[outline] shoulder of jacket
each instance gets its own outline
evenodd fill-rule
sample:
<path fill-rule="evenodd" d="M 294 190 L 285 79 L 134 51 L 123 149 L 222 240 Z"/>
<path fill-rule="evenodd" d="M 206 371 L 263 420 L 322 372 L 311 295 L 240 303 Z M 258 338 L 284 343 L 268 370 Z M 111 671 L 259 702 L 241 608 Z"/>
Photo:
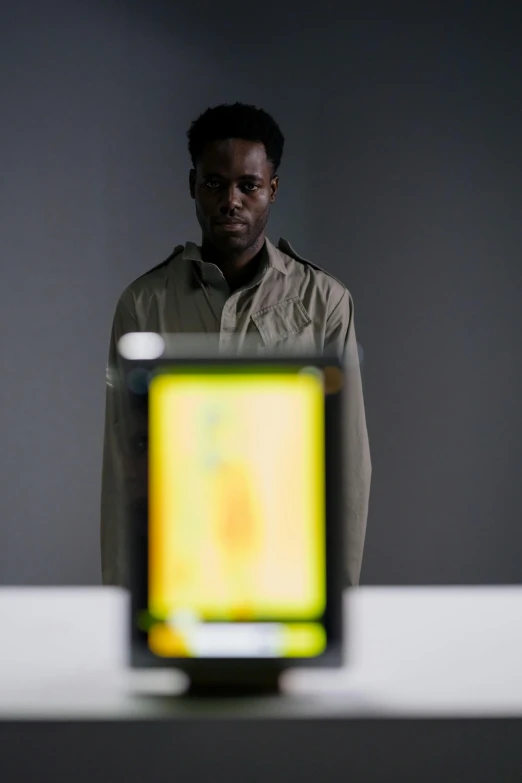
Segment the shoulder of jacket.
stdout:
<path fill-rule="evenodd" d="M 129 306 L 137 296 L 148 290 L 153 291 L 157 283 L 161 282 L 165 279 L 168 267 L 171 261 L 184 250 L 184 245 L 178 245 L 166 259 L 144 273 L 130 283 L 125 289 L 120 297 L 120 301 L 125 305 Z"/>
<path fill-rule="evenodd" d="M 349 294 L 348 290 L 345 284 L 331 273 L 320 266 L 301 256 L 287 240 L 283 238 L 280 238 L 277 245 L 277 249 L 294 260 L 308 267 L 330 279 L 333 289 L 337 290 L 341 296 L 346 292 Z"/>
<path fill-rule="evenodd" d="M 129 287 L 136 285 L 145 284 L 149 281 L 157 277 L 161 277 L 172 260 L 184 250 L 184 245 L 178 245 L 166 259 L 157 265 L 141 275 L 132 282 Z"/>

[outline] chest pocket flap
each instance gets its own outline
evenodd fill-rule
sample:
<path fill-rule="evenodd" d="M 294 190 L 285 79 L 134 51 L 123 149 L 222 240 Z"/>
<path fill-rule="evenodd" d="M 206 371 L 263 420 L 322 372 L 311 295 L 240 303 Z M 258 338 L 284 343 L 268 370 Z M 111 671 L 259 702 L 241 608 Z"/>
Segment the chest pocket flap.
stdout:
<path fill-rule="evenodd" d="M 292 297 L 253 313 L 251 317 L 260 334 L 265 345 L 274 345 L 290 337 L 300 333 L 313 322 L 299 297 Z"/>

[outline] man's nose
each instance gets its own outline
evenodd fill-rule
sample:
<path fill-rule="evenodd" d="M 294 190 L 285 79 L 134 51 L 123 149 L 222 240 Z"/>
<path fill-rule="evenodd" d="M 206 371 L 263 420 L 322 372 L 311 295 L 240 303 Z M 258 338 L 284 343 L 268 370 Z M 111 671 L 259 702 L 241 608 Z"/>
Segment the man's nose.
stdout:
<path fill-rule="evenodd" d="M 240 193 L 237 188 L 231 186 L 224 191 L 220 206 L 221 213 L 225 214 L 241 208 L 241 200 Z"/>

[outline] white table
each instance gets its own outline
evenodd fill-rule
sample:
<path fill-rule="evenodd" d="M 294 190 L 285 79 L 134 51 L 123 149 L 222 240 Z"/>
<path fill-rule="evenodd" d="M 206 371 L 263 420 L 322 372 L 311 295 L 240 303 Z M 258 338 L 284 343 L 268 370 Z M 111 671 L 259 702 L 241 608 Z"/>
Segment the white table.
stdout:
<path fill-rule="evenodd" d="M 347 664 L 343 671 L 297 670 L 285 675 L 283 699 L 255 699 L 255 714 L 285 716 L 304 709 L 309 714 L 400 716 L 522 716 L 522 588 L 476 588 L 363 588 L 346 594 Z M 126 664 L 127 595 L 121 590 L 104 588 L 0 589 L 0 624 L 3 642 L 0 648 L 0 717 L 129 717 L 177 711 L 176 701 L 150 703 L 139 698 L 144 693 L 164 694 L 182 689 L 184 679 L 168 671 L 128 672 Z M 229 703 L 221 709 L 236 709 Z"/>
<path fill-rule="evenodd" d="M 8 782 L 2 763 L 31 771 L 31 757 L 16 749 L 31 746 L 35 759 L 40 754 L 46 765 L 66 764 L 67 753 L 72 757 L 69 767 L 49 767 L 49 780 L 72 774 L 76 783 L 84 780 L 117 780 L 162 780 L 171 768 L 173 752 L 190 780 L 213 780 L 216 764 L 228 782 L 243 780 L 275 783 L 323 779 L 347 781 L 346 765 L 364 781 L 450 780 L 499 781 L 522 778 L 522 588 L 471 588 L 361 588 L 346 595 L 347 666 L 340 671 L 298 670 L 286 674 L 282 697 L 191 702 L 167 696 L 183 687 L 183 678 L 168 671 L 130 672 L 126 666 L 127 595 L 118 589 L 0 589 L 0 779 Z M 144 746 L 155 746 L 157 778 L 139 765 Z M 214 718 L 211 749 L 204 752 L 209 739 L 208 720 Z M 104 750 L 100 756 L 87 755 L 97 741 Z M 254 758 L 260 777 L 244 771 Z M 76 765 L 83 752 L 92 762 Z M 398 778 L 390 774 L 390 763 L 397 770 Z"/>

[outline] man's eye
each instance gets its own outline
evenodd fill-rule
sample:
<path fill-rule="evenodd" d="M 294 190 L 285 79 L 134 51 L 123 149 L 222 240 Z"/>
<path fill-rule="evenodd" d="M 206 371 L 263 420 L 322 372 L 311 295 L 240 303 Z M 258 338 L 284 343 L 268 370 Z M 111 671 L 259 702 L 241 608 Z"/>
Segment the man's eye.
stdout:
<path fill-rule="evenodd" d="M 247 191 L 249 192 L 253 192 L 258 189 L 259 189 L 260 186 L 258 184 L 254 183 L 246 183 L 244 186 Z"/>
<path fill-rule="evenodd" d="M 214 189 L 218 188 L 220 185 L 220 183 L 216 180 L 207 180 L 205 184 L 206 184 L 207 187 Z"/>

